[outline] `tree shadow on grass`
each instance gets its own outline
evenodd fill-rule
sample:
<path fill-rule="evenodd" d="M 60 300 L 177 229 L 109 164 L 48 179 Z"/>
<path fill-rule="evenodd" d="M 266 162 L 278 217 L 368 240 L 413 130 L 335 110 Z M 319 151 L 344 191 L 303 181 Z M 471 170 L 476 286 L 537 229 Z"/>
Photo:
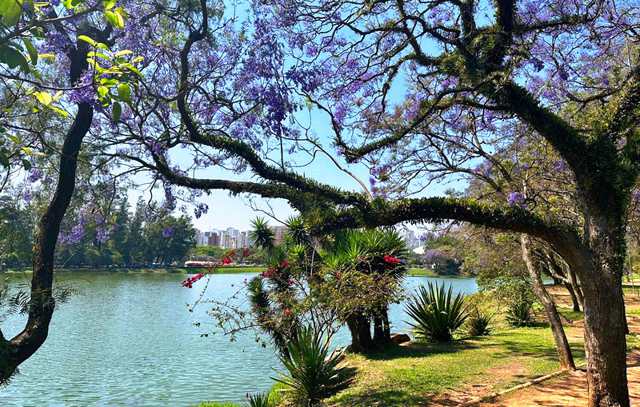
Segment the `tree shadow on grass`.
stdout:
<path fill-rule="evenodd" d="M 380 350 L 363 354 L 364 357 L 371 360 L 391 360 L 399 358 L 416 357 L 458 352 L 460 351 L 479 348 L 479 344 L 470 342 L 465 340 L 461 340 L 449 343 L 439 343 L 413 342 L 407 345 L 402 346 L 396 345 L 392 345 Z"/>

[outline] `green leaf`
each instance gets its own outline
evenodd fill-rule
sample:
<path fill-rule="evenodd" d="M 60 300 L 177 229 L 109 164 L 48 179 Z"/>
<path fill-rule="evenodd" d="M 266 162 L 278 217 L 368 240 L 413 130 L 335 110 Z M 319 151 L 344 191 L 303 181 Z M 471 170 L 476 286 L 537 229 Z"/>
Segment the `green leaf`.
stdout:
<path fill-rule="evenodd" d="M 109 89 L 105 86 L 98 86 L 97 91 L 100 97 L 103 98 L 109 93 Z"/>
<path fill-rule="evenodd" d="M 116 0 L 105 0 L 104 3 L 104 9 L 106 10 L 110 10 L 114 8 L 117 2 Z"/>
<path fill-rule="evenodd" d="M 130 86 L 126 83 L 120 83 L 117 88 L 119 97 L 124 101 L 128 103 L 132 102 L 131 101 L 131 90 Z"/>
<path fill-rule="evenodd" d="M 119 13 L 111 11 L 105 11 L 104 16 L 108 23 L 114 27 L 119 29 L 123 29 L 124 27 L 124 20 L 123 16 Z"/>
<path fill-rule="evenodd" d="M 30 161 L 26 159 L 22 159 L 21 161 L 22 161 L 23 168 L 28 171 L 29 170 L 32 168 L 32 165 Z"/>
<path fill-rule="evenodd" d="M 114 122 L 118 122 L 120 120 L 122 112 L 122 107 L 120 103 L 118 102 L 114 102 L 112 110 L 112 117 Z"/>
<path fill-rule="evenodd" d="M 5 167 L 9 167 L 10 165 L 10 161 L 8 156 L 8 152 L 7 150 L 3 148 L 4 149 L 0 150 L 0 164 L 4 166 Z"/>
<path fill-rule="evenodd" d="M 77 37 L 79 41 L 80 40 L 85 42 L 93 46 L 93 47 L 97 47 L 98 46 L 98 42 L 89 37 L 85 35 L 80 35 Z"/>
<path fill-rule="evenodd" d="M 20 66 L 23 70 L 27 71 L 29 70 L 29 66 L 27 61 L 23 54 L 16 49 L 12 47 L 8 46 L 2 46 L 0 49 L 0 62 L 1 62 L 7 65 L 12 69 Z"/>
<path fill-rule="evenodd" d="M 8 26 L 13 26 L 19 21 L 22 10 L 22 6 L 23 0 L 0 0 L 0 16 L 2 16 L 2 22 Z"/>
<path fill-rule="evenodd" d="M 53 98 L 49 93 L 42 91 L 38 92 L 34 92 L 33 94 L 40 103 L 45 106 L 49 106 L 53 100 Z"/>
<path fill-rule="evenodd" d="M 31 61 L 32 65 L 37 65 L 38 59 L 38 54 L 37 50 L 33 44 L 28 38 L 24 38 L 23 41 L 26 48 L 29 54 Z"/>

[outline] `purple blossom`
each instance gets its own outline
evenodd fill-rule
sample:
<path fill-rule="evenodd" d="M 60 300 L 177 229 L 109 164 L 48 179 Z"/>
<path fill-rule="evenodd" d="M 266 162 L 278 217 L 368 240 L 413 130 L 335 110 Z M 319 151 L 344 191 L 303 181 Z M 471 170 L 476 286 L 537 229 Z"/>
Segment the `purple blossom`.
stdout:
<path fill-rule="evenodd" d="M 107 242 L 110 236 L 110 229 L 107 227 L 101 225 L 96 228 L 96 239 L 99 243 L 103 244 Z"/>
<path fill-rule="evenodd" d="M 43 174 L 43 173 L 40 169 L 36 168 L 33 168 L 30 172 L 28 178 L 29 182 L 36 182 L 42 178 Z"/>
<path fill-rule="evenodd" d="M 555 162 L 553 167 L 555 172 L 563 172 L 566 170 L 567 166 L 565 161 L 560 159 Z"/>
<path fill-rule="evenodd" d="M 510 192 L 508 195 L 507 200 L 509 205 L 512 206 L 522 206 L 525 201 L 525 195 L 519 192 Z"/>
<path fill-rule="evenodd" d="M 169 238 L 173 236 L 174 232 L 174 228 L 170 226 L 166 227 L 165 227 L 162 232 L 162 237 L 167 238 Z"/>
<path fill-rule="evenodd" d="M 202 215 L 207 213 L 209 208 L 207 204 L 203 203 L 199 203 L 194 210 L 194 215 L 196 218 L 200 218 Z"/>

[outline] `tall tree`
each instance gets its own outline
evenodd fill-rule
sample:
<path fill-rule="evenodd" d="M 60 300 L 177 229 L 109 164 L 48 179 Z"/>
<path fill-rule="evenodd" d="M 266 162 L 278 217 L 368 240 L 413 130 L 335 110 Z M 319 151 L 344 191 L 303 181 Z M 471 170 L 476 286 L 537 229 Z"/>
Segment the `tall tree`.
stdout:
<path fill-rule="evenodd" d="M 526 234 L 546 242 L 577 274 L 583 288 L 590 406 L 628 406 L 624 305 L 621 284 L 626 249 L 625 234 L 630 193 L 638 178 L 640 151 L 639 115 L 640 79 L 637 44 L 638 8 L 628 1 L 558 2 L 552 1 L 499 1 L 489 4 L 472 1 L 351 3 L 338 1 L 329 4 L 311 0 L 260 4 L 255 11 L 257 43 L 249 61 L 255 72 L 273 76 L 271 84 L 289 81 L 331 119 L 338 152 L 349 161 L 369 162 L 374 176 L 393 185 L 386 197 L 377 185 L 378 198 L 372 200 L 365 194 L 341 191 L 299 175 L 287 167 L 284 156 L 277 164 L 262 155 L 253 130 L 244 120 L 252 115 L 236 100 L 203 95 L 205 81 L 215 88 L 215 74 L 205 75 L 202 48 L 211 41 L 207 4 L 201 1 L 201 18 L 185 25 L 189 33 L 179 49 L 180 66 L 173 65 L 179 79 L 176 97 L 179 119 L 193 149 L 210 148 L 222 153 L 204 157 L 238 157 L 264 182 L 237 182 L 188 176 L 170 163 L 168 151 L 183 140 L 168 126 L 162 126 L 170 136 L 151 149 L 152 162 L 131 154 L 125 157 L 157 171 L 172 182 L 192 188 L 229 190 L 284 198 L 306 210 L 316 195 L 340 205 L 335 212 L 317 213 L 321 230 L 344 227 L 386 225 L 406 221 L 427 222 L 451 219 Z M 486 204 L 483 199 L 413 198 L 408 196 L 449 175 L 475 173 L 478 159 L 489 160 L 497 172 L 509 173 L 518 169 L 493 159 L 496 151 L 520 137 L 542 138 L 568 169 L 578 201 L 579 225 L 551 215 L 539 214 L 522 205 L 522 191 L 510 191 L 504 204 Z M 268 97 L 257 103 L 267 114 L 280 151 L 286 142 L 308 142 L 319 152 L 318 141 L 292 132 L 279 120 L 295 109 L 282 87 L 254 85 Z M 204 104 L 224 109 L 235 126 L 217 126 L 205 118 Z M 271 68 L 283 65 L 284 41 L 293 53 L 294 66 L 281 76 Z M 488 183 L 494 182 L 493 176 L 479 174 Z"/>

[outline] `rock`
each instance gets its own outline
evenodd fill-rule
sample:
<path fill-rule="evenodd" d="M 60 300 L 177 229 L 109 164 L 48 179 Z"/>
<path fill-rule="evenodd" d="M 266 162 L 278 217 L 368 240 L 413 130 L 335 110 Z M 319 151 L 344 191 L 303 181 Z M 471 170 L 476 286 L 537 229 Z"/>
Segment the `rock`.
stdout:
<path fill-rule="evenodd" d="M 409 335 L 402 333 L 393 333 L 395 334 L 391 334 L 391 341 L 395 344 L 399 345 L 411 341 L 411 339 Z"/>

